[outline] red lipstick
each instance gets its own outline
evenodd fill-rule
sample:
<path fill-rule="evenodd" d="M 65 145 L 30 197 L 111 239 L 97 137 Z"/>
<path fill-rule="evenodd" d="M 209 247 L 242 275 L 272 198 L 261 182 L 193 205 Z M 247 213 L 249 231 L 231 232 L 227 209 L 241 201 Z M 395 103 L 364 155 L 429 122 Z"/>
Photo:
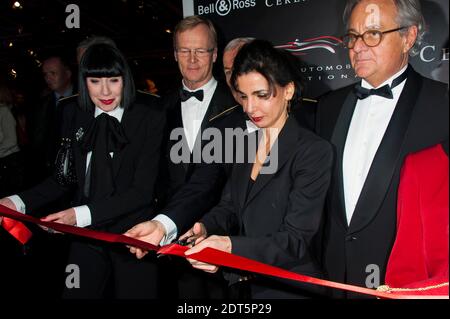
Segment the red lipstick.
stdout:
<path fill-rule="evenodd" d="M 252 117 L 252 121 L 255 123 L 256 123 L 260 122 L 263 118 L 264 117 Z"/>
<path fill-rule="evenodd" d="M 110 105 L 116 100 L 114 99 L 109 99 L 107 100 L 100 100 L 101 103 L 105 105 Z"/>

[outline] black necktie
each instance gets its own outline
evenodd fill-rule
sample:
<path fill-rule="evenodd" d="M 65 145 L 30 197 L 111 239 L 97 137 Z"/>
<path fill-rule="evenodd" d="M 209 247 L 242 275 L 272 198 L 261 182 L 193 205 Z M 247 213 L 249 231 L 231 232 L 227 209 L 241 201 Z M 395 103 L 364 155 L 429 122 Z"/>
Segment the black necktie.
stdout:
<path fill-rule="evenodd" d="M 356 84 L 354 90 L 355 93 L 359 100 L 360 99 L 365 99 L 370 96 L 373 95 L 377 95 L 388 99 L 392 99 L 394 98 L 392 90 L 393 89 L 407 79 L 407 70 L 404 72 L 392 82 L 392 85 L 390 86 L 387 84 L 377 89 L 368 89 L 361 86 L 361 84 Z"/>
<path fill-rule="evenodd" d="M 193 92 L 182 89 L 180 92 L 180 97 L 182 102 L 186 102 L 188 100 L 192 97 L 194 97 L 201 102 L 203 101 L 204 97 L 204 91 L 202 90 L 198 90 Z"/>
<path fill-rule="evenodd" d="M 86 152 L 93 151 L 86 178 L 84 191 L 86 196 L 91 200 L 98 199 L 104 199 L 114 194 L 115 186 L 112 169 L 112 159 L 110 155 L 111 152 L 115 153 L 120 151 L 128 142 L 121 125 L 117 119 L 104 113 L 96 117 L 88 129 L 83 139 L 82 147 Z"/>

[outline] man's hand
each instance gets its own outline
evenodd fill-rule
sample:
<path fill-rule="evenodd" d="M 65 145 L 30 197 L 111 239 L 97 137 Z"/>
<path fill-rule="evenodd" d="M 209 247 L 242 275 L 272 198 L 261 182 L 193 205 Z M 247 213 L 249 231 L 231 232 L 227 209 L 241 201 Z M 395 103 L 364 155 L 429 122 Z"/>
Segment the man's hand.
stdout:
<path fill-rule="evenodd" d="M 52 222 L 73 226 L 75 226 L 77 221 L 76 220 L 76 216 L 74 208 L 72 208 L 53 214 L 51 214 L 41 219 L 43 221 L 48 222 Z M 40 227 L 49 232 L 48 228 L 44 227 Z"/>
<path fill-rule="evenodd" d="M 15 205 L 10 199 L 5 197 L 5 198 L 0 199 L 0 204 L 9 208 L 13 210 L 17 211 L 17 209 Z M 3 221 L 3 217 L 0 216 L 0 225 L 1 225 Z"/>
<path fill-rule="evenodd" d="M 162 223 L 158 221 L 153 220 L 138 224 L 126 232 L 124 235 L 130 237 L 146 242 L 159 247 L 161 241 L 164 237 L 166 235 L 166 231 Z M 136 255 L 137 259 L 141 259 L 149 252 L 140 248 L 130 246 L 130 252 Z"/>

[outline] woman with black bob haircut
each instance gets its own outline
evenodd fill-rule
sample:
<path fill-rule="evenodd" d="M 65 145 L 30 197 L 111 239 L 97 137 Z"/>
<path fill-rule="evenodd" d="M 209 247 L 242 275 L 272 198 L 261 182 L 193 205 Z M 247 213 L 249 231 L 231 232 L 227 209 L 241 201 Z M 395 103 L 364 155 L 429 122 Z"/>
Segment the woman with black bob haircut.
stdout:
<path fill-rule="evenodd" d="M 189 255 L 208 247 L 214 248 L 302 274 L 318 277 L 322 275 L 316 260 L 312 242 L 319 231 L 324 203 L 331 176 L 332 150 L 330 144 L 302 127 L 289 114 L 289 105 L 302 95 L 298 72 L 293 66 L 291 58 L 285 52 L 277 50 L 268 41 L 256 40 L 242 47 L 235 60 L 231 81 L 242 103 L 244 111 L 259 131 L 248 134 L 248 141 L 259 140 L 256 154 L 249 158 L 247 163 L 235 164 L 219 204 L 208 213 L 185 234 L 180 238 L 196 244 L 185 255 Z M 262 298 L 305 298 L 323 292 L 311 286 L 290 284 L 289 282 L 243 273 L 223 270 L 237 297 Z M 190 260 L 194 268 L 213 273 L 219 270 L 217 266 Z M 248 147 L 237 152 L 248 154 Z M 252 138 L 252 134 L 258 134 L 260 138 Z"/>
<path fill-rule="evenodd" d="M 89 95 L 86 83 L 88 77 L 99 78 L 103 78 L 122 77 L 123 81 L 123 88 L 121 100 L 122 102 L 120 106 L 125 109 L 129 107 L 134 103 L 136 94 L 135 86 L 131 71 L 124 57 L 116 47 L 104 44 L 93 45 L 93 50 L 87 50 L 83 55 L 80 62 L 79 71 L 79 104 L 84 111 L 92 111 L 95 106 Z"/>
<path fill-rule="evenodd" d="M 71 203 L 73 207 L 47 216 L 42 220 L 122 234 L 135 224 L 154 218 L 151 208 L 160 153 L 160 148 L 165 120 L 164 114 L 160 108 L 158 98 L 149 96 L 142 102 L 135 102 L 135 86 L 129 67 L 124 57 L 117 48 L 106 44 L 97 44 L 89 47 L 81 59 L 79 81 L 79 100 L 63 105 L 62 139 L 64 146 L 64 154 L 69 153 L 61 163 L 58 153 L 55 173 L 41 184 L 29 190 L 1 200 L 2 204 L 21 212 L 34 211 L 73 190 L 75 194 Z M 68 264 L 77 265 L 80 275 L 79 288 L 65 287 L 63 297 L 68 298 L 85 299 L 109 297 L 127 299 L 157 298 L 157 269 L 153 259 L 139 261 L 129 254 L 125 247 L 109 245 L 94 241 L 74 238 L 71 244 Z M 106 287 L 113 288 L 106 292 Z"/>

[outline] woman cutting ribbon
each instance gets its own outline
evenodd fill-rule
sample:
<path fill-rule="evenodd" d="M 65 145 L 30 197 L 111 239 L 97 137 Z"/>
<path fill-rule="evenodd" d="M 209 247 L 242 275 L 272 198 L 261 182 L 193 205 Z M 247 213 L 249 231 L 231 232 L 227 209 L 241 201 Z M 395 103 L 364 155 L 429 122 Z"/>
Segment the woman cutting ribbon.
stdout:
<path fill-rule="evenodd" d="M 145 103 L 135 103 L 135 87 L 129 67 L 123 55 L 114 47 L 104 44 L 98 44 L 90 47 L 83 56 L 80 64 L 79 83 L 80 90 L 78 103 L 64 105 L 62 129 L 63 143 L 70 143 L 69 154 L 62 163 L 57 162 L 57 172 L 41 184 L 25 192 L 0 200 L 1 204 L 22 212 L 33 211 L 74 189 L 73 207 L 57 213 L 46 216 L 43 220 L 116 233 L 122 233 L 135 224 L 153 218 L 150 210 L 158 166 L 160 147 L 165 119 L 157 98 L 149 97 Z M 152 260 L 138 261 L 127 253 L 126 248 L 105 245 L 87 240 L 75 239 L 72 244 L 68 263 L 78 266 L 81 278 L 79 287 L 72 289 L 65 287 L 64 298 L 103 298 L 108 282 L 113 283 L 115 298 L 153 298 L 157 297 L 156 267 Z"/>
<path fill-rule="evenodd" d="M 242 48 L 236 58 L 231 81 L 242 103 L 244 110 L 252 122 L 260 129 L 258 133 L 261 137 L 255 155 L 244 164 L 235 164 L 220 203 L 208 213 L 181 238 L 195 243 L 194 247 L 185 253 L 189 255 L 210 247 L 306 275 L 321 276 L 321 272 L 316 262 L 312 244 L 314 238 L 318 233 L 320 227 L 325 196 L 329 185 L 332 160 L 332 150 L 330 144 L 299 126 L 293 118 L 289 116 L 289 105 L 301 97 L 300 77 L 286 54 L 276 49 L 267 41 L 255 40 Z M 299 298 L 311 296 L 311 292 L 318 292 L 305 285 L 298 287 L 283 285 L 274 280 L 226 270 L 225 274 L 231 285 L 238 285 L 237 297 L 264 298 Z M 191 260 L 193 267 L 212 273 L 217 271 L 217 266 Z M 249 147 L 245 148 L 242 152 L 248 154 Z M 251 133 L 248 140 L 252 140 Z"/>

